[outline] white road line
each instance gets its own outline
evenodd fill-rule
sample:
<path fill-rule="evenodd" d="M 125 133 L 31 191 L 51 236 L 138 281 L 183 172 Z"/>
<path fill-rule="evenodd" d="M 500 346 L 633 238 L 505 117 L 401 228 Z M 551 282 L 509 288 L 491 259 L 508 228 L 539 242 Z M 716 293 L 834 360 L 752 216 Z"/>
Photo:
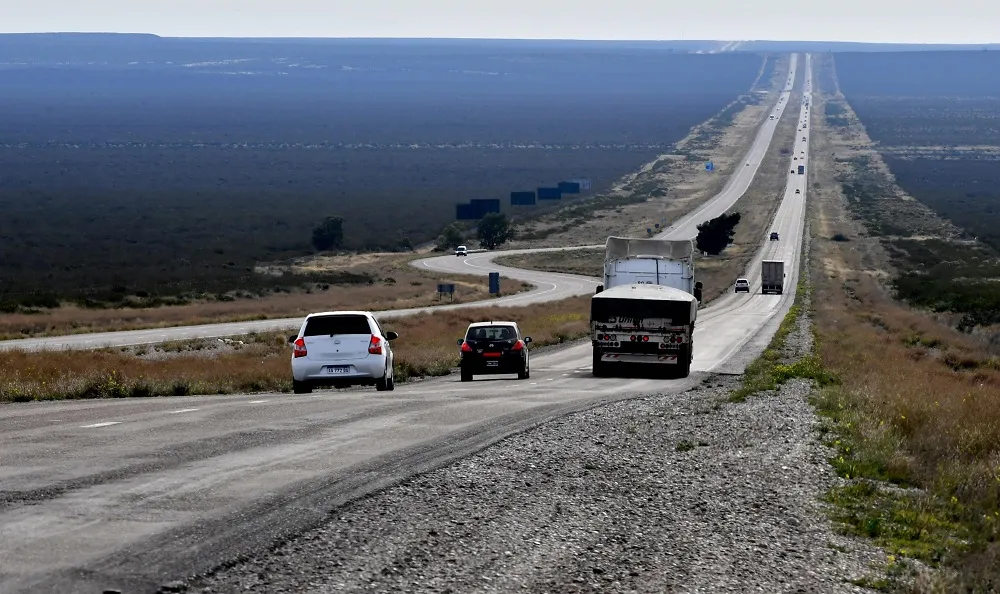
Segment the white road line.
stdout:
<path fill-rule="evenodd" d="M 265 403 L 269 401 L 267 400 L 258 400 L 254 401 L 250 401 L 247 403 L 252 404 L 256 404 Z"/>
<path fill-rule="evenodd" d="M 167 414 L 178 414 L 197 411 L 201 409 L 197 408 L 189 408 L 187 409 L 182 409 L 174 411 L 171 411 Z"/>
<path fill-rule="evenodd" d="M 110 426 L 118 424 L 121 424 L 121 422 L 100 422 L 102 423 L 97 423 L 89 425 L 81 426 L 81 428 L 98 428 Z"/>

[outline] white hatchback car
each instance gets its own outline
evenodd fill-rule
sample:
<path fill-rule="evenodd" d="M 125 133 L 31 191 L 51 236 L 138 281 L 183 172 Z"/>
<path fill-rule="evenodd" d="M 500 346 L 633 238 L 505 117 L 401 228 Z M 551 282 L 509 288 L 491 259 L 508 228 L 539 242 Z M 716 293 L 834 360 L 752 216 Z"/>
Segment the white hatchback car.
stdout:
<path fill-rule="evenodd" d="M 372 313 L 361 311 L 315 312 L 307 316 L 297 334 L 288 338 L 293 346 L 291 362 L 293 381 L 293 392 L 298 394 L 311 392 L 313 388 L 322 386 L 345 387 L 356 385 L 375 385 L 378 391 L 394 390 L 394 357 L 390 343 L 399 336 L 394 332 L 384 332 Z"/>
<path fill-rule="evenodd" d="M 467 246 L 463 245 L 461 245 L 456 248 L 455 253 L 456 256 L 466 256 L 468 255 L 468 251 Z"/>

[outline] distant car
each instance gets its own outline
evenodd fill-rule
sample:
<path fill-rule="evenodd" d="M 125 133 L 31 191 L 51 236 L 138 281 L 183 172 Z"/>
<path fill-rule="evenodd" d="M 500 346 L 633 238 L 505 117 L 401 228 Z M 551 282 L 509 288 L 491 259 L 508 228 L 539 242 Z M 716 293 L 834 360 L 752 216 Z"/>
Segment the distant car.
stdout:
<path fill-rule="evenodd" d="M 456 256 L 467 256 L 468 254 L 467 246 L 463 245 L 461 245 L 456 248 L 455 253 Z"/>
<path fill-rule="evenodd" d="M 795 174 L 795 169 L 792 169 L 791 172 L 793 174 Z"/>
<path fill-rule="evenodd" d="M 743 292 L 750 293 L 750 284 L 748 280 L 744 278 L 738 278 L 735 284 L 734 291 L 736 293 Z"/>
<path fill-rule="evenodd" d="M 804 135 L 802 138 L 802 141 L 806 141 L 806 137 Z"/>
<path fill-rule="evenodd" d="M 371 312 L 359 311 L 335 311 L 309 314 L 303 322 L 299 332 L 288 339 L 293 346 L 291 362 L 293 381 L 293 392 L 299 394 L 311 392 L 313 388 L 322 386 L 345 387 L 356 385 L 375 385 L 378 391 L 394 390 L 394 355 L 390 343 L 398 337 L 397 333 L 384 331 Z"/>
<path fill-rule="evenodd" d="M 469 325 L 464 340 L 459 338 L 461 381 L 466 382 L 473 380 L 474 375 L 497 374 L 517 374 L 519 379 L 526 379 L 530 377 L 530 359 L 527 345 L 531 343 L 531 337 L 523 337 L 521 331 L 515 322 L 506 321 L 475 322 Z"/>
<path fill-rule="evenodd" d="M 800 194 L 800 192 L 801 194 L 800 189 L 796 189 L 795 192 L 796 194 Z"/>
<path fill-rule="evenodd" d="M 746 162 L 746 166 L 750 166 L 750 165 L 749 161 L 747 164 Z"/>
<path fill-rule="evenodd" d="M 778 241 L 779 239 L 779 234 L 776 232 L 771 232 L 770 235 L 770 240 L 773 241 Z"/>
<path fill-rule="evenodd" d="M 798 157 L 796 156 L 792 158 L 794 159 L 792 160 L 798 160 Z"/>

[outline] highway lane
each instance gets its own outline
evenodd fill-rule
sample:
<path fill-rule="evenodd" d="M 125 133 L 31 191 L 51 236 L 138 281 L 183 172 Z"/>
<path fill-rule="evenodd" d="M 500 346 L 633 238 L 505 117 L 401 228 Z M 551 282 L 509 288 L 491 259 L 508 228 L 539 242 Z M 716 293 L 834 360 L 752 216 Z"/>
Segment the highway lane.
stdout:
<path fill-rule="evenodd" d="M 536 355 L 529 380 L 485 379 L 466 385 L 451 377 L 405 385 L 390 394 L 367 390 L 323 391 L 308 395 L 266 394 L 189 398 L 34 403 L 7 408 L 0 425 L 0 593 L 39 591 L 94 592 L 106 587 L 127 591 L 152 591 L 167 581 L 210 569 L 217 564 L 325 520 L 327 511 L 347 500 L 466 455 L 508 435 L 575 410 L 644 393 L 684 391 L 700 381 L 698 374 L 681 381 L 594 379 L 569 350 Z"/>
<path fill-rule="evenodd" d="M 4 407 L 0 434 L 0 592 L 37 591 L 88 592 L 114 587 L 123 591 L 151 591 L 161 583 L 190 575 L 328 519 L 327 512 L 348 500 L 457 459 L 515 432 L 578 409 L 643 393 L 681 393 L 704 377 L 698 370 L 685 380 L 595 378 L 591 375 L 589 343 L 533 356 L 530 380 L 487 379 L 464 385 L 455 376 L 402 385 L 389 394 L 366 390 L 323 391 L 308 395 L 277 394 L 30 403 Z M 746 360 L 755 353 L 740 347 L 791 305 L 792 293 L 780 296 L 730 295 L 701 313 L 696 334 L 695 370 L 715 369 L 736 359 Z M 773 223 L 783 240 L 764 243 L 751 268 L 763 257 L 787 257 L 790 287 L 796 280 L 806 176 L 793 176 Z M 808 152 L 807 141 L 797 148 Z"/>
<path fill-rule="evenodd" d="M 535 285 L 534 289 L 519 294 L 486 301 L 376 312 L 380 320 L 422 312 L 463 308 L 485 305 L 514 306 L 564 299 L 572 296 L 592 294 L 599 280 L 575 275 L 561 275 L 502 267 L 491 263 L 492 258 L 534 251 L 552 251 L 550 250 L 509 250 L 500 252 L 472 254 L 462 260 L 451 255 L 414 262 L 418 267 L 441 272 L 483 274 L 496 270 L 506 277 L 525 281 Z M 287 318 L 115 332 L 91 333 L 0 341 L 0 350 L 73 350 L 161 343 L 171 341 L 235 336 L 255 332 L 295 329 L 301 324 L 302 317 Z M 754 142 L 743 160 L 744 165 L 736 170 L 720 193 L 696 211 L 674 223 L 667 231 L 673 239 L 687 234 L 699 223 L 720 214 L 732 206 L 750 185 L 771 143 L 775 131 L 787 107 L 793 83 L 787 83 L 772 113 L 776 119 L 766 119 L 757 132 Z M 788 79 L 794 82 L 798 71 L 798 54 L 793 54 L 790 61 Z M 604 244 L 553 249 L 557 250 L 578 249 L 585 247 L 602 248 Z"/>

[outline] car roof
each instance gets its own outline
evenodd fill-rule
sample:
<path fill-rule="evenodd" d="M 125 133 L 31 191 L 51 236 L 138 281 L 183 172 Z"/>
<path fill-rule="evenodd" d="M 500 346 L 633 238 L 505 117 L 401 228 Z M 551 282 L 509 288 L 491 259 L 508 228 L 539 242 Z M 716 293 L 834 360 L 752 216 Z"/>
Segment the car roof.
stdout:
<path fill-rule="evenodd" d="M 371 312 L 363 311 L 352 311 L 332 311 L 311 313 L 306 316 L 307 319 L 314 317 L 347 315 L 360 315 L 368 317 L 375 317 Z"/>
<path fill-rule="evenodd" d="M 497 325 L 508 325 L 517 326 L 516 322 L 499 320 L 495 320 L 497 321 L 479 322 L 470 323 L 469 328 L 490 326 Z"/>

